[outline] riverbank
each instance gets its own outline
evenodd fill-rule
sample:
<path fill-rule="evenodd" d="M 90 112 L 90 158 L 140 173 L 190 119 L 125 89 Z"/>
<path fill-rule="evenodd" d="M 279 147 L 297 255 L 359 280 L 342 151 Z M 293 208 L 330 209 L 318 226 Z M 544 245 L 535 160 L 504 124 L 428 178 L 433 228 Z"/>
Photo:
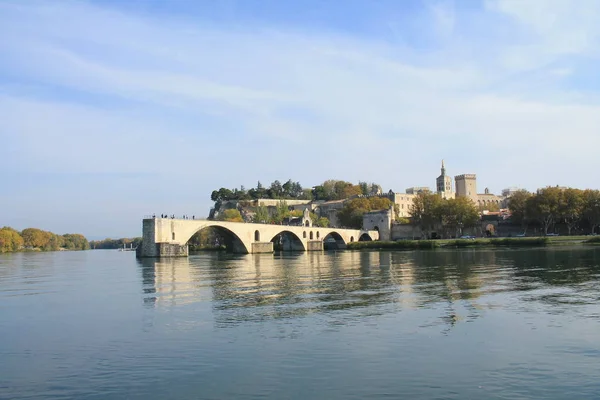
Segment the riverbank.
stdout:
<path fill-rule="evenodd" d="M 534 237 L 512 238 L 496 238 L 464 239 L 415 240 L 387 241 L 376 241 L 354 242 L 347 244 L 347 250 L 379 249 L 377 250 L 387 249 L 410 250 L 444 248 L 487 247 L 528 247 L 555 246 L 579 244 L 600 244 L 600 237 L 580 236 L 553 236 L 551 237 Z"/>

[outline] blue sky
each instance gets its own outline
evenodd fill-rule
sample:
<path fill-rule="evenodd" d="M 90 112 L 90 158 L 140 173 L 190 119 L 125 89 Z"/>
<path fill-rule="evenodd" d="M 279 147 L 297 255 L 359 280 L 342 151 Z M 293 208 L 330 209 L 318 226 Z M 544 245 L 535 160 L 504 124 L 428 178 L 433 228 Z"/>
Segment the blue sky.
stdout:
<path fill-rule="evenodd" d="M 0 163 L 3 184 L 0 188 L 0 224 L 22 229 L 33 226 L 61 233 L 80 232 L 89 236 L 139 236 L 143 215 L 156 213 L 208 215 L 211 190 L 221 187 L 253 186 L 291 178 L 309 188 L 327 179 L 364 180 L 378 182 L 387 190 L 403 191 L 407 186 L 433 186 L 443 157 L 449 174 L 477 173 L 480 192 L 487 186 L 493 193 L 513 185 L 531 190 L 548 185 L 598 188 L 600 133 L 600 24 L 600 2 L 595 0 L 375 1 L 176 0 L 172 1 L 44 1 L 0 0 Z"/>

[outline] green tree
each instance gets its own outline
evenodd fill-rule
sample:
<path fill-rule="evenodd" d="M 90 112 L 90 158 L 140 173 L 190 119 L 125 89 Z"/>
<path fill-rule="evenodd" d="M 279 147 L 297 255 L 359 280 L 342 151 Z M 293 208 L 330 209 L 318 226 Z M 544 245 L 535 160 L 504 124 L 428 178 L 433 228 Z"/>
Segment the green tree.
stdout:
<path fill-rule="evenodd" d="M 319 217 L 316 222 L 313 223 L 314 226 L 321 227 L 329 227 L 330 223 L 329 219 L 325 217 Z"/>
<path fill-rule="evenodd" d="M 508 200 L 508 207 L 511 213 L 511 220 L 515 223 L 520 224 L 523 230 L 526 231 L 528 225 L 532 218 L 530 214 L 528 206 L 528 202 L 532 195 L 531 193 L 525 190 L 519 190 L 514 193 Z"/>
<path fill-rule="evenodd" d="M 286 217 L 287 219 L 290 215 L 290 211 L 287 202 L 283 200 L 281 200 L 276 207 L 275 214 L 271 217 L 271 222 L 277 224 L 281 224 Z"/>
<path fill-rule="evenodd" d="M 341 225 L 350 228 L 361 229 L 363 225 L 363 218 L 364 214 L 371 211 L 388 210 L 394 204 L 388 198 L 382 197 L 358 197 L 345 202 L 344 207 L 339 211 L 337 215 Z"/>
<path fill-rule="evenodd" d="M 568 234 L 570 235 L 573 228 L 581 221 L 584 209 L 584 204 L 583 191 L 577 189 L 570 188 L 563 190 L 560 197 L 559 210 L 560 216 L 561 216 L 568 228 Z"/>
<path fill-rule="evenodd" d="M 417 194 L 414 199 L 409 212 L 414 225 L 420 227 L 423 237 L 428 237 L 430 232 L 434 231 L 436 227 L 441 225 L 442 221 L 442 211 L 443 199 L 438 194 L 432 193 L 422 193 Z"/>
<path fill-rule="evenodd" d="M 265 223 L 269 222 L 270 218 L 269 213 L 267 207 L 263 205 L 259 205 L 256 209 L 256 211 L 253 218 L 253 222 L 258 223 Z"/>
<path fill-rule="evenodd" d="M 588 189 L 582 193 L 583 207 L 582 214 L 583 218 L 587 221 L 591 229 L 591 233 L 594 233 L 597 227 L 600 226 L 600 190 L 592 190 Z"/>
<path fill-rule="evenodd" d="M 244 222 L 240 212 L 236 209 L 227 209 L 222 212 L 217 218 L 217 220 L 221 221 L 234 222 Z"/>
<path fill-rule="evenodd" d="M 531 210 L 534 219 L 540 223 L 546 236 L 548 234 L 548 230 L 560 216 L 560 208 L 561 190 L 557 187 L 548 187 L 543 189 L 539 189 L 535 195 L 528 200 L 529 209 Z"/>
<path fill-rule="evenodd" d="M 440 206 L 440 210 L 442 217 L 442 225 L 447 231 L 452 232 L 457 237 L 462 235 L 464 228 L 474 227 L 480 219 L 480 215 L 474 203 L 468 197 L 460 197 L 453 199 L 443 200 Z"/>
<path fill-rule="evenodd" d="M 325 217 L 319 217 L 316 213 L 312 212 L 311 211 L 310 216 L 313 226 L 320 227 L 329 227 L 330 223 L 329 219 Z"/>
<path fill-rule="evenodd" d="M 274 199 L 278 199 L 282 198 L 283 194 L 283 189 L 281 184 L 279 180 L 274 180 L 276 181 L 272 182 L 270 187 L 268 191 L 270 198 Z"/>

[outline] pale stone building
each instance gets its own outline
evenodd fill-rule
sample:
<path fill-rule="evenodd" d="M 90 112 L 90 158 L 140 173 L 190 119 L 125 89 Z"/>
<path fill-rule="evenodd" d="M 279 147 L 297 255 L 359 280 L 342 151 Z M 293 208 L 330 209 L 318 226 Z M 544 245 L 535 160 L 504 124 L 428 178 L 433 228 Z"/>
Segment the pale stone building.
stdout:
<path fill-rule="evenodd" d="M 461 175 L 455 176 L 456 192 L 456 197 L 467 197 L 471 199 L 475 203 L 477 203 L 477 193 L 476 174 L 463 174 Z"/>
<path fill-rule="evenodd" d="M 441 170 L 441 174 L 436 180 L 436 189 L 438 194 L 443 198 L 449 199 L 454 198 L 454 194 L 452 190 L 452 178 L 446 174 L 446 171 L 443 159 L 442 161 Z"/>

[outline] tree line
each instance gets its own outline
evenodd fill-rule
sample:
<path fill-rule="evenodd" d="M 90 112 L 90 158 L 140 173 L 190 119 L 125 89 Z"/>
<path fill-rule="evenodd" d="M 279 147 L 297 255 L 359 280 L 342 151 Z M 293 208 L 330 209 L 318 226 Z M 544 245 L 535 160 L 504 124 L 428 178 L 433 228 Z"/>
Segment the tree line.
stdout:
<path fill-rule="evenodd" d="M 133 248 L 138 247 L 142 242 L 142 237 L 136 237 L 134 238 L 127 238 L 113 239 L 109 238 L 102 240 L 91 241 L 89 246 L 93 249 L 119 249 L 125 247 L 130 248 L 133 244 Z"/>
<path fill-rule="evenodd" d="M 584 190 L 571 188 L 547 187 L 532 193 L 525 190 L 521 190 L 515 193 L 509 198 L 508 205 L 511 214 L 511 220 L 520 225 L 525 233 L 530 225 L 540 226 L 545 235 L 559 223 L 564 224 L 567 228 L 569 236 L 574 230 L 585 230 L 593 234 L 600 225 L 600 191 L 588 189 Z"/>
<path fill-rule="evenodd" d="M 358 195 L 367 195 L 376 194 L 381 192 L 381 186 L 374 183 L 361 182 L 357 185 L 341 180 L 327 180 L 320 185 L 306 189 L 298 182 L 294 182 L 290 179 L 283 184 L 277 179 L 267 187 L 263 186 L 259 180 L 256 187 L 247 190 L 244 186 L 237 188 L 229 189 L 223 187 L 217 190 L 213 190 L 211 194 L 211 200 L 217 203 L 230 200 L 255 200 L 259 199 L 306 200 L 321 200 L 326 201 L 343 199 Z"/>
<path fill-rule="evenodd" d="M 63 249 L 70 250 L 85 250 L 91 248 L 88 241 L 82 234 L 68 234 L 60 235 L 47 231 L 36 228 L 28 228 L 21 231 L 20 232 L 10 227 L 6 226 L 0 229 L 0 253 L 28 250 L 55 251 Z"/>
<path fill-rule="evenodd" d="M 478 209 L 470 199 L 466 197 L 460 197 L 453 199 L 447 199 L 443 198 L 437 194 L 429 193 L 419 193 L 414 199 L 409 212 L 411 216 L 411 220 L 414 225 L 419 227 L 425 236 L 430 232 L 437 231 L 441 228 L 443 236 L 453 236 L 458 237 L 462 235 L 463 229 L 476 226 L 481 217 Z"/>

